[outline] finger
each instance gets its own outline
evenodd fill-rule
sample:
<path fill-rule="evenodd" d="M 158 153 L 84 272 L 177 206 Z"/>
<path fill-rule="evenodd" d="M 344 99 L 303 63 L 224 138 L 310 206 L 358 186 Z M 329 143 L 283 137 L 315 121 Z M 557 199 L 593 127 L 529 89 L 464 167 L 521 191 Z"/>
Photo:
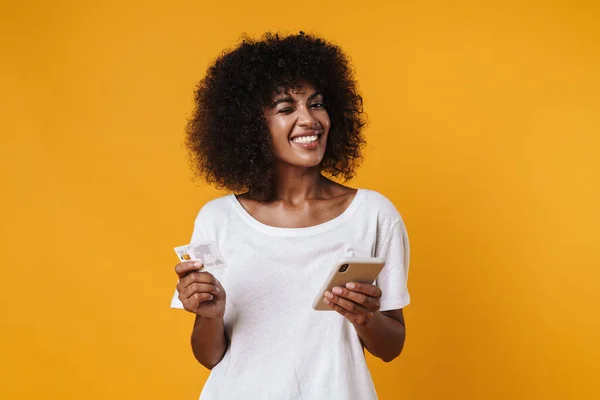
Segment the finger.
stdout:
<path fill-rule="evenodd" d="M 196 300 L 198 303 L 196 307 L 194 312 L 197 313 L 198 313 L 198 311 L 202 305 L 202 303 L 204 303 L 213 300 L 213 296 L 212 295 L 202 294 L 196 294 L 193 296 L 197 296 L 197 298 Z"/>
<path fill-rule="evenodd" d="M 182 278 L 192 271 L 196 271 L 202 268 L 202 263 L 198 261 L 184 261 L 186 262 L 178 263 L 175 267 L 175 271 L 179 277 L 180 278 Z"/>
<path fill-rule="evenodd" d="M 368 296 L 364 294 L 358 292 L 352 291 L 342 287 L 335 287 L 331 290 L 333 294 L 343 298 L 347 299 L 364 307 L 372 311 L 378 310 L 380 306 L 379 302 L 379 298 L 373 297 Z"/>
<path fill-rule="evenodd" d="M 211 273 L 207 272 L 193 272 L 188 275 L 191 281 L 190 283 L 192 282 L 205 283 L 214 285 L 218 284 L 216 279 Z"/>
<path fill-rule="evenodd" d="M 348 311 L 355 314 L 365 314 L 371 311 L 365 307 L 347 299 L 339 296 L 337 296 L 332 293 L 327 291 L 325 295 L 330 302 L 334 303 Z"/>
<path fill-rule="evenodd" d="M 206 283 L 216 285 L 217 281 L 211 273 L 205 272 L 199 272 L 195 271 L 187 274 L 185 277 L 181 278 L 177 286 L 179 289 L 183 289 L 193 283 Z"/>
<path fill-rule="evenodd" d="M 187 287 L 195 283 L 206 284 L 213 285 L 219 288 L 219 290 L 224 290 L 220 284 L 213 275 L 207 272 L 192 272 L 180 279 L 177 285 L 177 291 L 181 292 L 185 291 Z"/>
<path fill-rule="evenodd" d="M 209 284 L 201 283 L 194 282 L 182 290 L 181 295 L 184 299 L 191 297 L 195 293 L 208 293 L 216 295 L 221 291 L 217 286 Z"/>
<path fill-rule="evenodd" d="M 346 284 L 346 288 L 352 291 L 361 293 L 371 297 L 381 297 L 382 293 L 380 288 L 375 285 L 364 283 L 350 282 Z"/>
<path fill-rule="evenodd" d="M 183 306 L 184 304 L 184 309 L 188 310 L 188 311 L 196 313 L 203 302 L 209 301 L 213 299 L 213 295 L 209 293 L 195 293 L 190 297 L 182 301 Z"/>
<path fill-rule="evenodd" d="M 343 316 L 351 322 L 351 323 L 356 324 L 361 323 L 362 319 L 360 316 L 349 311 L 335 303 L 332 302 L 326 298 L 325 297 L 324 301 L 329 307 L 337 312 Z"/>

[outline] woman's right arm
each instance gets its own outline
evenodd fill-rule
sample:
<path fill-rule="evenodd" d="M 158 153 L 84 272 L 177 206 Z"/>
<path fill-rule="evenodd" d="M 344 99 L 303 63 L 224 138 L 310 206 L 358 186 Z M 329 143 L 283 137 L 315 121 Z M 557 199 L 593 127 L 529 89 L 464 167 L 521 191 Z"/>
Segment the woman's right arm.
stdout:
<path fill-rule="evenodd" d="M 222 317 L 218 318 L 208 318 L 197 315 L 195 320 L 191 338 L 192 349 L 195 357 L 204 367 L 211 369 L 219 363 L 224 356 L 227 348 L 227 341 Z"/>
<path fill-rule="evenodd" d="M 198 271 L 202 266 L 199 262 L 188 261 L 177 264 L 175 270 L 179 277 L 177 288 L 180 300 L 186 310 L 196 315 L 194 326 L 191 337 L 191 343 L 194 356 L 206 368 L 211 369 L 221 361 L 227 349 L 227 339 L 225 331 L 223 318 L 225 310 L 226 298 L 226 293 L 219 281 L 211 273 Z"/>

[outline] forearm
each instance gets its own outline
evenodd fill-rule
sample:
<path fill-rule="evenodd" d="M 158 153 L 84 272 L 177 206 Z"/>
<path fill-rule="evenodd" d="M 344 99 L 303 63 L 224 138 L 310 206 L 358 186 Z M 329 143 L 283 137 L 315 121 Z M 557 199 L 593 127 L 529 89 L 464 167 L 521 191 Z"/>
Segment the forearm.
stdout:
<path fill-rule="evenodd" d="M 362 325 L 354 324 L 357 332 L 364 346 L 370 353 L 386 362 L 391 361 L 399 355 L 403 349 L 405 338 L 405 326 L 399 321 L 393 318 L 389 317 L 378 311 L 377 311 L 371 319 L 366 324 Z"/>
<path fill-rule="evenodd" d="M 225 354 L 227 347 L 227 340 L 225 332 L 223 319 L 222 317 L 214 318 L 206 318 L 197 315 L 191 337 L 191 343 L 194 356 L 206 368 L 211 369 L 219 363 Z"/>

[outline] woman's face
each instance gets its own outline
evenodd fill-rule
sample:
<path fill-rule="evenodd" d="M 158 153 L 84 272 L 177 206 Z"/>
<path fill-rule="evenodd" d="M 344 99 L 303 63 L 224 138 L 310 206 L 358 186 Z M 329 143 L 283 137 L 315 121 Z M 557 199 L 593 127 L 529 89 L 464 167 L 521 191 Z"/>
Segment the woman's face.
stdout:
<path fill-rule="evenodd" d="M 305 82 L 301 82 L 293 88 L 276 94 L 271 105 L 266 107 L 264 114 L 273 143 L 275 156 L 279 162 L 293 166 L 308 168 L 318 166 L 321 162 L 325 152 L 328 134 L 330 127 L 330 119 L 323 102 L 323 96 L 312 85 Z"/>

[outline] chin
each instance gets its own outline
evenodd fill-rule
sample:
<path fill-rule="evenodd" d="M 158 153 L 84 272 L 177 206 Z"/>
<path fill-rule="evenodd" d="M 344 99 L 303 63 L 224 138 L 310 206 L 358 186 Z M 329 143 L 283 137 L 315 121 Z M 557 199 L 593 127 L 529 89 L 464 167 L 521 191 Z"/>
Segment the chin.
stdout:
<path fill-rule="evenodd" d="M 298 163 L 293 165 L 300 168 L 310 169 L 314 168 L 318 168 L 320 164 L 320 162 L 315 162 L 317 163 Z"/>
<path fill-rule="evenodd" d="M 291 166 L 298 168 L 302 168 L 309 169 L 319 167 L 322 161 L 322 157 L 318 159 L 308 160 L 306 159 L 284 160 L 284 163 L 290 166 Z"/>
<path fill-rule="evenodd" d="M 323 160 L 323 156 L 319 156 L 317 157 L 312 157 L 308 159 L 306 159 L 302 160 L 298 163 L 303 164 L 304 167 L 308 168 L 312 168 L 317 167 L 321 164 Z"/>

